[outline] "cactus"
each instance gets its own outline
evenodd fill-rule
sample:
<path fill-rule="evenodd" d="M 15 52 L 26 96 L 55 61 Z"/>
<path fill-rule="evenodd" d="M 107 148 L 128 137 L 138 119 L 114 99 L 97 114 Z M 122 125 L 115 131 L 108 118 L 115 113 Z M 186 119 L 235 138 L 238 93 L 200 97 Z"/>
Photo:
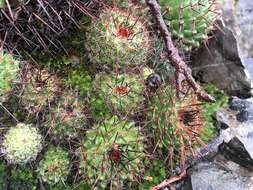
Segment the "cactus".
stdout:
<path fill-rule="evenodd" d="M 106 8 L 100 15 L 99 20 L 93 21 L 88 29 L 87 34 L 87 39 L 85 44 L 86 48 L 89 53 L 88 55 L 92 62 L 104 65 L 105 64 L 114 68 L 122 68 L 126 66 L 139 66 L 144 64 L 148 59 L 148 57 L 151 52 L 153 48 L 152 42 L 152 38 L 148 30 L 146 25 L 131 13 L 126 11 L 115 8 Z"/>
<path fill-rule="evenodd" d="M 46 69 L 42 69 L 34 67 L 35 66 L 28 65 L 27 67 L 23 69 L 22 76 L 21 75 L 22 81 L 22 88 L 21 100 L 25 107 L 30 113 L 37 114 L 53 101 L 58 91 L 59 91 L 58 80 L 57 76 L 55 75 L 50 74 Z"/>
<path fill-rule="evenodd" d="M 136 127 L 134 123 L 122 120 L 115 116 L 107 119 L 88 131 L 87 132 L 85 140 L 81 149 L 81 155 L 80 172 L 87 181 L 93 188 L 91 189 L 106 189 L 108 184 L 113 189 L 122 189 L 124 182 L 128 182 L 129 185 L 139 180 L 141 175 L 144 171 L 144 163 L 145 157 L 143 141 L 144 140 L 139 131 L 138 127 Z"/>
<path fill-rule="evenodd" d="M 194 153 L 193 149 L 197 146 L 202 146 L 204 144 L 200 137 L 202 132 L 201 121 L 201 105 L 197 98 L 195 94 L 190 91 L 180 100 L 177 99 L 175 90 L 172 86 L 168 85 L 159 88 L 156 92 L 150 99 L 148 113 L 147 112 L 149 124 L 151 130 L 152 138 L 156 147 L 155 152 L 160 156 L 165 156 L 164 160 L 165 159 L 169 164 L 171 171 L 178 166 L 183 167 L 187 156 Z"/>
<path fill-rule="evenodd" d="M 67 137 L 68 139 L 77 137 L 87 124 L 87 119 L 85 114 L 84 113 L 84 106 L 82 101 L 80 101 L 80 96 L 79 98 L 76 94 L 66 91 L 60 98 L 59 102 L 55 106 L 51 107 L 49 115 L 46 118 L 44 125 L 54 137 L 64 141 Z"/>
<path fill-rule="evenodd" d="M 0 9 L 5 7 L 5 0 L 0 0 Z"/>
<path fill-rule="evenodd" d="M 131 115 L 137 112 L 138 108 L 141 108 L 142 103 L 144 102 L 145 78 L 145 73 L 150 71 L 146 71 L 141 74 L 129 74 L 125 73 L 121 74 L 113 73 L 109 74 L 103 73 L 98 74 L 95 79 L 93 84 L 93 91 L 91 101 L 91 106 L 95 114 L 100 113 L 106 113 L 111 112 Z"/>
<path fill-rule="evenodd" d="M 7 93 L 11 91 L 13 85 L 12 84 L 13 80 L 18 80 L 19 64 L 19 62 L 14 59 L 12 55 L 4 52 L 0 50 L 0 102 L 1 102 L 5 101 Z"/>
<path fill-rule="evenodd" d="M 38 133 L 37 129 L 32 126 L 33 125 L 20 123 L 15 126 L 16 127 L 11 127 L 4 136 L 4 139 L 2 143 L 2 147 L 1 150 L 4 155 L 6 159 L 9 163 L 20 164 L 25 164 L 30 161 L 35 159 L 38 153 L 41 151 L 42 147 L 42 136 Z"/>
<path fill-rule="evenodd" d="M 208 33 L 214 29 L 215 20 L 216 21 L 220 14 L 218 8 L 218 0 L 182 0 L 178 1 L 172 0 L 160 0 L 158 1 L 165 12 L 164 14 L 164 18 L 167 24 L 173 35 L 177 40 L 182 48 L 186 51 L 190 51 L 195 48 L 199 48 L 201 44 L 208 39 Z"/>
<path fill-rule="evenodd" d="M 45 154 L 44 158 L 40 162 L 37 169 L 38 177 L 43 181 L 51 185 L 54 185 L 61 181 L 64 182 L 66 179 L 69 173 L 69 163 L 68 152 L 58 147 L 50 147 L 46 153 Z"/>

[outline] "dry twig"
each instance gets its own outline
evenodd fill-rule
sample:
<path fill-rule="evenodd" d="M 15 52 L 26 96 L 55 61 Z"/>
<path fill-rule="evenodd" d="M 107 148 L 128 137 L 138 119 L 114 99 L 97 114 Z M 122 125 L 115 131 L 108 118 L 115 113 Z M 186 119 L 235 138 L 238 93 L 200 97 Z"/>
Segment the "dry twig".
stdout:
<path fill-rule="evenodd" d="M 171 34 L 168 29 L 164 21 L 162 16 L 160 7 L 156 0 L 146 0 L 146 3 L 149 7 L 153 16 L 156 21 L 162 36 L 164 40 L 165 45 L 168 56 L 173 66 L 175 67 L 176 71 L 176 85 L 178 98 L 180 96 L 180 92 L 182 92 L 182 82 L 186 80 L 189 84 L 194 90 L 197 95 L 205 101 L 214 102 L 215 100 L 214 98 L 201 89 L 200 85 L 195 81 L 191 73 L 191 70 L 180 56 L 178 50 L 174 45 L 171 36 Z"/>

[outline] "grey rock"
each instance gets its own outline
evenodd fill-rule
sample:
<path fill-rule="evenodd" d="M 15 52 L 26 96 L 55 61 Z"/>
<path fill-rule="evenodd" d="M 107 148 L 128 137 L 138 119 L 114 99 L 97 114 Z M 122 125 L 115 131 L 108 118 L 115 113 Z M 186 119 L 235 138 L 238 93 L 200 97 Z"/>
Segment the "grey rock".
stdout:
<path fill-rule="evenodd" d="M 203 47 L 195 53 L 193 54 L 192 59 L 191 65 L 193 74 L 200 82 L 208 83 L 212 83 L 220 89 L 224 90 L 228 95 L 241 97 L 242 98 L 247 98 L 251 96 L 251 82 L 243 64 L 239 53 L 238 46 L 236 39 L 232 31 L 227 27 L 220 23 L 221 30 L 217 30 L 213 38 L 208 45 L 208 49 Z"/>
<path fill-rule="evenodd" d="M 253 188 L 253 182 L 251 178 L 249 176 L 253 174 L 243 171 L 242 173 L 242 169 L 236 164 L 230 161 L 222 162 L 211 162 L 205 161 L 207 162 L 201 162 L 197 164 L 192 168 L 189 171 L 191 182 L 192 190 L 252 190 Z"/>
<path fill-rule="evenodd" d="M 247 169 L 253 170 L 253 102 L 251 99 L 247 100 L 243 100 L 233 97 L 230 101 L 230 108 L 221 108 L 216 114 L 216 118 L 218 127 L 223 126 L 227 126 L 227 128 L 222 128 L 220 131 L 220 138 L 224 143 L 221 144 L 219 148 L 220 152 L 228 159 L 232 160 L 237 163 L 244 167 L 249 168 Z"/>

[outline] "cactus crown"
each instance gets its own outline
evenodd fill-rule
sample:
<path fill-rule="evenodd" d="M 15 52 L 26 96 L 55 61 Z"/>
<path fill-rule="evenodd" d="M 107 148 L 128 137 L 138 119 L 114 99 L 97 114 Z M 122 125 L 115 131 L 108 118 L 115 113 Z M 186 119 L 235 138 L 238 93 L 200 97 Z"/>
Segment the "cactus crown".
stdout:
<path fill-rule="evenodd" d="M 61 181 L 64 182 L 66 179 L 69 173 L 69 165 L 68 152 L 60 148 L 50 147 L 46 153 L 44 158 L 41 160 L 37 169 L 38 175 L 43 181 L 51 185 L 53 185 Z"/>
<path fill-rule="evenodd" d="M 140 65 L 146 62 L 148 58 L 148 54 L 152 48 L 151 37 L 144 23 L 141 22 L 139 18 L 133 16 L 131 12 L 129 12 L 115 8 L 108 8 L 102 12 L 98 21 L 93 21 L 87 33 L 86 49 L 90 52 L 89 55 L 90 59 L 94 62 L 102 64 L 107 64 L 114 68 L 122 68 L 125 66 L 131 66 Z"/>
<path fill-rule="evenodd" d="M 129 181 L 130 183 L 138 181 L 138 177 L 144 169 L 143 161 L 145 157 L 143 143 L 143 138 L 140 136 L 138 128 L 135 126 L 133 122 L 128 122 L 124 120 L 120 120 L 118 117 L 114 116 L 111 119 L 107 119 L 98 126 L 88 131 L 87 132 L 86 136 L 81 153 L 81 169 L 82 167 L 81 174 L 84 170 L 84 175 L 88 180 L 90 184 L 95 186 L 99 189 L 105 189 L 107 185 L 111 185 L 115 189 L 121 189 L 125 181 Z"/>
<path fill-rule="evenodd" d="M 121 74 L 107 74 L 103 73 L 96 76 L 94 83 L 94 92 L 91 102 L 93 108 L 95 109 L 102 108 L 95 111 L 101 111 L 108 110 L 115 113 L 124 114 L 128 113 L 129 114 L 134 113 L 144 100 L 145 80 L 142 79 L 142 75 L 128 74 L 125 73 Z M 100 107 L 97 106 L 100 104 Z"/>
<path fill-rule="evenodd" d="M 59 85 L 58 79 L 55 75 L 51 75 L 46 69 L 41 69 L 28 65 L 27 68 L 24 68 L 22 74 L 23 91 L 21 97 L 21 99 L 27 110 L 32 113 L 37 113 L 39 112 L 45 107 L 55 98 L 56 94 L 59 90 L 59 88 L 58 83 Z"/>
<path fill-rule="evenodd" d="M 18 61 L 14 60 L 13 56 L 4 52 L 0 50 L 0 98 L 5 95 L 11 90 L 12 86 L 12 81 L 18 78 L 17 76 L 18 74 L 19 69 L 19 65 Z"/>
<path fill-rule="evenodd" d="M 32 127 L 32 125 L 22 124 L 24 123 L 20 123 L 15 127 L 10 128 L 6 134 L 5 133 L 4 139 L 2 145 L 2 152 L 3 152 L 5 156 L 7 161 L 11 163 L 24 164 L 36 158 L 37 155 L 40 151 L 42 147 L 41 142 L 42 144 L 42 137 L 38 132 L 36 128 Z"/>
<path fill-rule="evenodd" d="M 163 7 L 165 12 L 164 17 L 165 20 L 174 37 L 178 40 L 181 46 L 184 50 L 189 51 L 195 48 L 199 48 L 202 42 L 209 39 L 207 35 L 210 31 L 214 29 L 214 23 L 217 19 L 219 15 L 218 11 L 217 0 L 182 0 L 178 1 L 172 0 L 159 0 L 160 5 Z"/>

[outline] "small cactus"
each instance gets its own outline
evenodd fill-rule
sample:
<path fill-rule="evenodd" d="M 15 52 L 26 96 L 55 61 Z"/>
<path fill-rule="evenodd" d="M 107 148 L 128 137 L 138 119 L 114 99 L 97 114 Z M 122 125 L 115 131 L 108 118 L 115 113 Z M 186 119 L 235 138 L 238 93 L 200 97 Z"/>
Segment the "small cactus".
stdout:
<path fill-rule="evenodd" d="M 30 113 L 37 114 L 44 108 L 51 103 L 54 99 L 56 95 L 59 90 L 59 82 L 57 76 L 49 73 L 46 69 L 40 69 L 30 65 L 27 66 L 27 67 L 23 69 L 22 76 L 22 90 L 21 99 L 25 107 Z"/>
<path fill-rule="evenodd" d="M 199 48 L 201 44 L 208 39 L 208 33 L 214 29 L 214 24 L 217 19 L 220 15 L 218 11 L 218 0 L 160 0 L 157 2 L 159 2 L 164 11 L 164 18 L 167 24 L 173 35 L 185 51 L 190 51 L 195 48 Z"/>
<path fill-rule="evenodd" d="M 136 113 L 141 106 L 144 101 L 145 79 L 144 74 L 129 74 L 125 73 L 121 74 L 113 73 L 110 74 L 102 73 L 97 75 L 93 84 L 94 93 L 92 93 L 91 104 L 92 108 L 96 113 L 107 112 L 112 112 L 122 114 L 126 114 L 130 115 Z"/>
<path fill-rule="evenodd" d="M 20 123 L 15 126 L 16 127 L 11 127 L 4 136 L 4 137 L 1 150 L 4 155 L 6 159 L 9 163 L 20 164 L 25 164 L 30 161 L 35 159 L 38 153 L 41 151 L 42 147 L 42 136 L 39 134 L 37 129 L 32 126 L 33 125 Z"/>
<path fill-rule="evenodd" d="M 45 154 L 44 158 L 40 162 L 37 169 L 38 177 L 42 179 L 42 181 L 47 183 L 51 185 L 54 185 L 61 181 L 64 182 L 66 179 L 69 173 L 69 163 L 68 152 L 60 148 L 50 147 L 48 151 Z"/>
<path fill-rule="evenodd" d="M 202 128 L 201 123 L 201 105 L 197 98 L 195 94 L 191 92 L 187 93 L 182 99 L 178 100 L 176 97 L 176 90 L 169 85 L 162 87 L 158 89 L 154 95 L 150 99 L 148 113 L 149 125 L 151 129 L 152 138 L 154 142 L 155 152 L 160 156 L 165 156 L 164 160 L 168 162 L 171 169 L 175 169 L 175 167 L 179 166 L 183 167 L 185 163 L 186 158 L 189 154 L 194 154 L 194 147 L 204 145 L 200 137 L 201 137 Z"/>
<path fill-rule="evenodd" d="M 105 189 L 109 185 L 113 189 L 122 189 L 124 182 L 128 182 L 129 185 L 134 182 L 138 182 L 139 179 L 144 170 L 144 161 L 145 157 L 143 141 L 144 140 L 139 131 L 138 127 L 132 122 L 121 120 L 118 117 L 114 116 L 107 119 L 94 128 L 87 131 L 86 137 L 81 150 L 81 155 L 80 172 L 91 186 L 95 189 Z"/>
<path fill-rule="evenodd" d="M 19 62 L 13 58 L 13 57 L 11 54 L 5 53 L 4 52 L 0 50 L 0 102 L 3 102 L 6 98 L 7 93 L 11 91 L 13 85 L 12 84 L 13 80 L 18 80 L 19 64 Z"/>
<path fill-rule="evenodd" d="M 65 92 L 60 98 L 58 103 L 54 106 L 51 107 L 49 115 L 46 118 L 46 122 L 45 120 L 44 126 L 48 128 L 49 132 L 50 133 L 56 138 L 61 139 L 59 140 L 63 140 L 67 139 L 65 137 L 69 139 L 78 137 L 78 135 L 85 126 L 87 126 L 87 118 L 85 114 L 84 115 L 84 110 L 85 108 L 83 103 L 80 99 L 80 97 L 73 93 L 67 92 Z"/>
<path fill-rule="evenodd" d="M 131 12 L 127 12 L 127 11 L 116 8 L 108 8 L 103 10 L 100 16 L 99 20 L 93 21 L 87 32 L 87 40 L 85 44 L 87 49 L 89 53 L 89 57 L 92 62 L 104 65 L 105 64 L 109 65 L 114 68 L 122 68 L 126 66 L 139 66 L 145 64 L 153 48 L 152 38 L 148 30 L 146 25 L 137 17 L 133 16 Z"/>

